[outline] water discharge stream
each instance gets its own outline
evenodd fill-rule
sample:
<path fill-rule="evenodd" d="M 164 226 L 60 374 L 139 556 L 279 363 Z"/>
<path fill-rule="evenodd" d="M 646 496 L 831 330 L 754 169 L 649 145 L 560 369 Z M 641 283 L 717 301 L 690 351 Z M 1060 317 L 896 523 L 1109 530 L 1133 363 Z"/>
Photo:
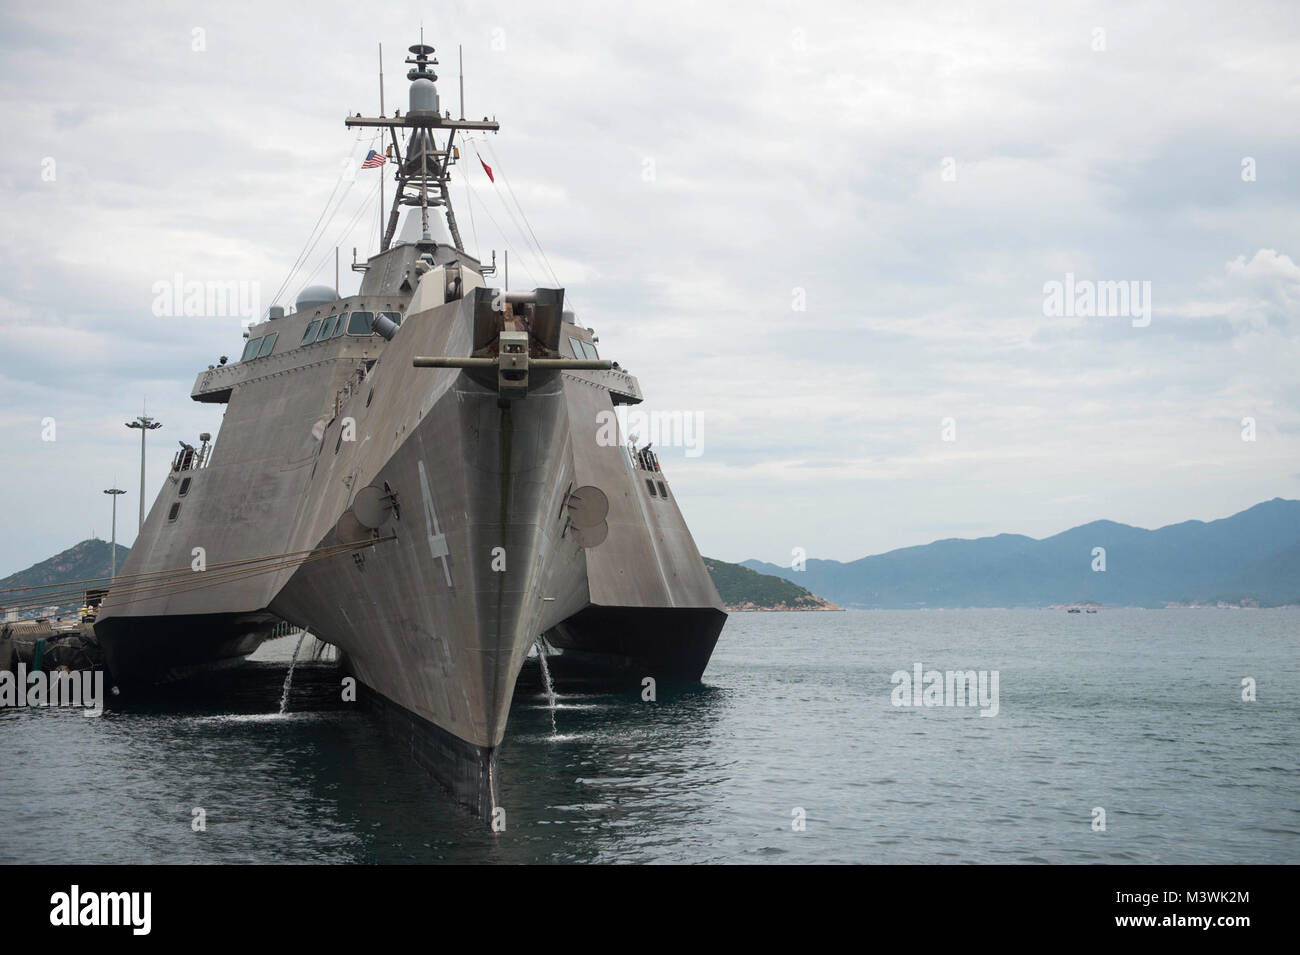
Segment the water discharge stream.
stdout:
<path fill-rule="evenodd" d="M 556 723 L 557 697 L 547 661 L 547 656 L 544 645 L 540 641 L 536 646 L 544 687 L 548 700 L 548 704 L 551 712 L 552 736 L 558 735 Z"/>
<path fill-rule="evenodd" d="M 279 710 L 279 714 L 285 714 L 287 710 L 290 694 L 294 670 L 300 651 L 306 635 L 305 629 L 301 634 L 295 648 L 285 680 Z"/>

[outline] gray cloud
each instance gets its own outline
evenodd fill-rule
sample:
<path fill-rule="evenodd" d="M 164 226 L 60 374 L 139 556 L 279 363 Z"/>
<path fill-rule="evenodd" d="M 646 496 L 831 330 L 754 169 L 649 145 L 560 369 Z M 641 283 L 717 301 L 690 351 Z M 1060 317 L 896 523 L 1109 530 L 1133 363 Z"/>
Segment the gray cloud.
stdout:
<path fill-rule="evenodd" d="M 1290 7 L 1019 5 L 992 10 L 832 3 L 543 7 L 533 4 L 384 5 L 199 4 L 182 11 L 135 3 L 12 7 L 0 14 L 0 100 L 12 139 L 0 159 L 6 225 L 0 232 L 0 433 L 9 454 L 0 489 L 13 502 L 0 523 L 0 572 L 19 568 L 95 531 L 106 536 L 109 511 L 100 489 L 115 480 L 135 493 L 138 444 L 121 423 L 147 401 L 167 427 L 153 436 L 149 490 L 156 491 L 176 440 L 219 427 L 221 411 L 187 400 L 196 372 L 241 346 L 239 318 L 157 318 L 151 312 L 153 282 L 185 278 L 257 282 L 268 305 L 350 157 L 365 151 L 342 115 L 376 108 L 375 43 L 385 43 L 388 107 L 401 103 L 402 53 L 421 23 L 442 57 L 443 100 L 455 99 L 455 44 L 464 43 L 468 114 L 494 113 L 504 125 L 483 156 L 507 176 L 582 320 L 600 332 L 603 351 L 639 374 L 651 407 L 701 414 L 704 455 L 664 449 L 664 462 L 703 551 L 721 557 L 787 559 L 790 548 L 842 559 L 955 534 L 1048 533 L 1101 516 L 1150 526 L 1222 515 L 1263 499 L 1300 493 L 1296 307 L 1300 234 L 1294 137 L 1288 137 L 1300 42 Z M 454 193 L 466 237 L 486 255 L 509 244 L 515 285 L 551 282 L 466 149 Z M 1046 318 L 1042 285 L 1065 276 L 1153 283 L 1153 323 L 1136 329 L 1125 318 Z M 377 216 L 362 172 L 292 287 L 333 278 L 333 245 L 373 252 Z M 1258 441 L 1239 439 L 1245 415 L 1257 417 Z M 58 420 L 58 441 L 40 441 L 42 418 Z M 1256 159 L 1257 181 L 1241 181 L 1241 158 Z M 940 421 L 955 418 L 957 441 L 941 441 Z M 944 157 L 955 159 L 956 182 L 942 179 Z M 40 177 L 45 158 L 56 160 L 55 182 Z M 1106 50 L 1093 52 L 1094 28 L 1105 29 Z"/>

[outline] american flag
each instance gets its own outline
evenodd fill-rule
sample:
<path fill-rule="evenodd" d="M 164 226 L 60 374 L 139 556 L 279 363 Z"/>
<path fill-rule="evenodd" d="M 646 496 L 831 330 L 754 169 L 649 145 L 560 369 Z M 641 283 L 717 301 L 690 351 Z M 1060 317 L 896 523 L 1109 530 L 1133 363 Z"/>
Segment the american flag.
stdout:
<path fill-rule="evenodd" d="M 385 164 L 386 160 L 384 155 L 372 149 L 369 151 L 367 156 L 361 167 L 363 169 L 376 168 Z"/>

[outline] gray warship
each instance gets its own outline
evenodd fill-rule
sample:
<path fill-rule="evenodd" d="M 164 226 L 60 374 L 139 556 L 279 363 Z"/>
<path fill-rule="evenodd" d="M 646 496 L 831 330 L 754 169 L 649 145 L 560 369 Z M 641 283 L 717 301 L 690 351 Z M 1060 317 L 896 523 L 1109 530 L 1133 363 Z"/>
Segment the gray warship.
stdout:
<path fill-rule="evenodd" d="M 503 740 L 517 676 L 535 643 L 597 678 L 699 681 L 727 617 L 654 451 L 601 435 L 602 412 L 643 401 L 637 378 L 597 353 L 596 337 L 567 310 L 561 287 L 516 291 L 488 285 L 497 269 L 465 252 L 448 189 L 464 131 L 496 132 L 496 121 L 463 119 L 453 119 L 438 98 L 435 50 L 422 42 L 409 48 L 409 110 L 375 117 L 347 116 L 348 128 L 379 128 L 397 185 L 379 251 L 355 268 L 364 272 L 358 293 L 341 299 L 334 289 L 314 285 L 299 294 L 293 310 L 273 307 L 247 331 L 241 359 L 198 373 L 191 399 L 226 406 L 219 434 L 182 447 L 94 624 L 112 679 L 126 694 L 242 659 L 287 621 L 337 647 L 345 670 L 413 757 L 473 811 L 486 814 L 492 805 L 494 755 Z"/>

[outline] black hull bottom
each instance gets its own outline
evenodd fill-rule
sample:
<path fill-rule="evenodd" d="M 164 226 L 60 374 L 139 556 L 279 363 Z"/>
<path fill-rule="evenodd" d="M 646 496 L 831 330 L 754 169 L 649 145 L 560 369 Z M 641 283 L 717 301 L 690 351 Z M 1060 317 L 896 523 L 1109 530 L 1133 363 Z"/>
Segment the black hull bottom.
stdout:
<path fill-rule="evenodd" d="M 563 653 L 548 659 L 557 671 L 567 668 L 592 675 L 603 673 L 613 677 L 639 681 L 647 676 L 662 681 L 700 681 L 727 617 L 723 611 L 712 608 L 699 609 L 589 606 L 546 633 L 546 642 Z"/>
<path fill-rule="evenodd" d="M 270 636 L 279 619 L 269 615 L 214 614 L 153 617 L 117 617 L 96 621 L 95 634 L 104 655 L 104 662 L 115 685 L 138 693 L 154 685 L 170 682 L 240 662 Z"/>
<path fill-rule="evenodd" d="M 490 817 L 494 802 L 493 788 L 496 750 L 469 743 L 409 710 L 358 680 L 358 701 L 379 716 L 390 736 L 461 805 L 480 817 Z"/>

